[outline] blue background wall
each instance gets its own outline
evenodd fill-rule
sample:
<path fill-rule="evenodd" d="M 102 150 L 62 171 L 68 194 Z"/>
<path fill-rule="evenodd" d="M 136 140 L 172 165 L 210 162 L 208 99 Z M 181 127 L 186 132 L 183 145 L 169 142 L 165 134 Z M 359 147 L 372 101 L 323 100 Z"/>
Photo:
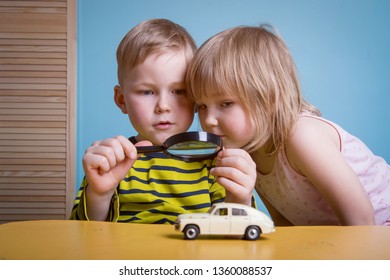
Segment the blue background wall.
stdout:
<path fill-rule="evenodd" d="M 179 0 L 155 0 L 143 1 L 121 0 L 78 0 L 78 82 L 77 119 L 77 189 L 83 176 L 81 160 L 85 150 L 93 141 L 122 134 L 128 136 L 135 134 L 126 115 L 123 115 L 113 102 L 113 87 L 117 83 L 115 54 L 117 46 L 127 31 L 143 20 L 151 18 L 167 18 L 184 26 L 193 36 L 199 45 L 212 35 L 225 29 L 238 25 L 257 25 L 261 23 L 270 23 L 276 27 L 287 43 L 295 59 L 300 75 L 304 97 L 321 109 L 324 116 L 339 124 L 363 140 L 373 151 L 390 162 L 390 131 L 389 127 L 390 111 L 388 107 L 390 103 L 390 0 L 294 0 L 276 0 L 272 1 L 254 0 L 208 0 L 183 1 Z M 192 129 L 197 130 L 201 128 L 195 119 Z"/>

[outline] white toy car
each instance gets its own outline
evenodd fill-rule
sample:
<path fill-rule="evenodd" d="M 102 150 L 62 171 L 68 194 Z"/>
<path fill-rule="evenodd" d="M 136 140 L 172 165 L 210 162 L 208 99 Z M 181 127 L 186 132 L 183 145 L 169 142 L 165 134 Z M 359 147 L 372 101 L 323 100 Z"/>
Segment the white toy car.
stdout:
<path fill-rule="evenodd" d="M 246 240 L 254 240 L 258 239 L 262 233 L 267 234 L 275 231 L 274 223 L 266 214 L 254 208 L 244 205 L 233 203 L 217 203 L 212 206 L 207 213 L 201 213 L 183 214 L 179 215 L 175 223 L 175 229 L 184 233 L 185 240 L 186 239 L 192 240 L 197 238 L 199 234 L 212 235 L 243 235 Z"/>

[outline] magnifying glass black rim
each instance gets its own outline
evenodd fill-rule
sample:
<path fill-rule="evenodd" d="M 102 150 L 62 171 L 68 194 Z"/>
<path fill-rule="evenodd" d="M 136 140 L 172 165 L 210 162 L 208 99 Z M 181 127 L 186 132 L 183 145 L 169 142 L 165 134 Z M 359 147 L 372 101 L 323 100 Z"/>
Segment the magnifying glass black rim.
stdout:
<path fill-rule="evenodd" d="M 140 153 L 163 152 L 169 156 L 169 157 L 187 162 L 192 162 L 205 160 L 214 158 L 217 154 L 223 148 L 222 140 L 219 136 L 215 134 L 202 131 L 193 131 L 191 132 L 185 132 L 174 135 L 170 137 L 164 142 L 162 146 L 143 146 L 137 147 L 137 152 Z M 172 146 L 179 143 L 187 142 L 190 141 L 210 142 L 220 147 L 214 153 L 202 156 L 186 155 L 176 155 L 168 152 L 168 149 Z"/>
<path fill-rule="evenodd" d="M 168 138 L 164 143 L 164 147 L 168 148 L 176 144 L 184 142 L 191 141 L 209 142 L 215 144 L 220 147 L 222 147 L 222 139 L 217 135 L 210 133 L 202 131 L 195 131 L 191 132 L 185 132 L 174 135 Z"/>

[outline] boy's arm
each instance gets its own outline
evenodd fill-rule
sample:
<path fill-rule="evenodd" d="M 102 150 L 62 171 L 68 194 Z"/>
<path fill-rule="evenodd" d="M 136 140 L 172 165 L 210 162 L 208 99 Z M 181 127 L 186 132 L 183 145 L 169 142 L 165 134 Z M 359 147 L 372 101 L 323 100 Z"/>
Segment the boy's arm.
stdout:
<path fill-rule="evenodd" d="M 88 220 L 85 207 L 85 199 L 84 192 L 86 184 L 85 176 L 80 187 L 76 196 L 70 217 L 70 220 Z"/>
<path fill-rule="evenodd" d="M 111 202 L 114 195 L 116 191 L 115 188 L 112 193 L 111 191 L 102 195 L 96 193 L 87 185 L 84 191 L 85 205 L 85 211 L 90 214 L 87 214 L 89 220 L 103 221 L 107 221 L 111 207 Z"/>
<path fill-rule="evenodd" d="M 112 200 L 116 191 L 117 187 L 120 182 L 126 175 L 137 157 L 137 152 L 135 147 L 128 139 L 123 136 L 117 136 L 117 137 L 96 141 L 87 149 L 83 159 L 83 167 L 88 184 L 84 184 L 84 191 L 80 200 L 84 215 L 89 220 L 94 220 L 105 221 L 110 218 L 110 212 L 112 208 Z"/>
<path fill-rule="evenodd" d="M 74 202 L 74 206 L 71 213 L 70 220 L 83 220 L 87 221 L 91 220 L 88 214 L 87 200 L 86 193 L 87 186 L 88 184 L 85 178 L 84 178 L 80 188 Z M 108 203 L 108 209 L 104 215 L 106 217 L 101 219 L 107 221 L 112 222 L 116 222 L 119 216 L 119 203 L 118 194 L 116 190 L 114 194 L 110 199 Z"/>

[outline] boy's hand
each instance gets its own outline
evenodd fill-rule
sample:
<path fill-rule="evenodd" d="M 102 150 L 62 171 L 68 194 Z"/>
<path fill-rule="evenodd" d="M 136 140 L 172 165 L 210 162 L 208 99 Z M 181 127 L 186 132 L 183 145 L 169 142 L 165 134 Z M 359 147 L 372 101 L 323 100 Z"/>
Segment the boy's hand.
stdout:
<path fill-rule="evenodd" d="M 83 158 L 83 166 L 88 184 L 86 192 L 88 219 L 92 220 L 106 220 L 109 210 L 111 199 L 120 181 L 123 180 L 138 156 L 135 146 L 124 136 L 118 136 L 116 137 L 97 141 L 88 148 Z M 150 141 L 143 141 L 143 143 L 137 143 L 137 145 L 151 145 Z"/>
<path fill-rule="evenodd" d="M 215 176 L 218 183 L 225 187 L 226 191 L 226 202 L 233 202 L 243 204 L 250 206 L 252 202 L 253 190 L 254 189 L 257 175 L 256 170 L 256 165 L 249 154 L 245 151 L 241 149 L 225 149 L 218 153 L 216 167 L 211 169 L 211 174 Z"/>
<path fill-rule="evenodd" d="M 137 158 L 137 152 L 135 147 L 125 136 L 118 136 L 116 137 L 102 140 L 94 142 L 87 150 L 83 158 L 83 166 L 88 184 L 89 191 L 93 191 L 94 194 L 103 196 L 107 195 L 111 197 L 120 181 L 124 178 Z"/>

